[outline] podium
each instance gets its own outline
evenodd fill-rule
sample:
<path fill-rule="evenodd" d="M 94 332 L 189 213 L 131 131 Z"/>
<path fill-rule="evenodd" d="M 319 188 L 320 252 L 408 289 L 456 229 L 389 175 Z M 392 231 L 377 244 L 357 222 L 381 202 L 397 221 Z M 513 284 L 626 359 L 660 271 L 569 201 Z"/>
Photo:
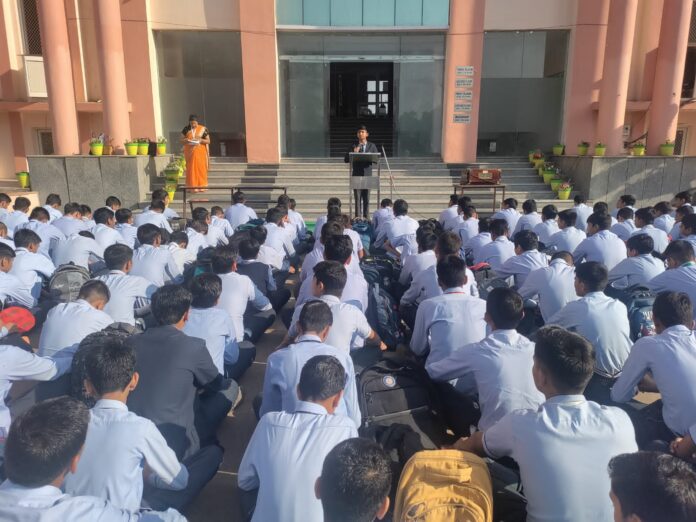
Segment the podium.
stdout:
<path fill-rule="evenodd" d="M 377 208 L 379 208 L 379 204 L 381 200 L 381 189 L 380 185 L 381 169 L 381 153 L 349 153 L 349 206 L 351 219 L 355 217 L 353 205 L 353 190 L 377 190 Z M 353 176 L 353 165 L 357 162 L 377 164 L 377 175 L 357 176 Z"/>

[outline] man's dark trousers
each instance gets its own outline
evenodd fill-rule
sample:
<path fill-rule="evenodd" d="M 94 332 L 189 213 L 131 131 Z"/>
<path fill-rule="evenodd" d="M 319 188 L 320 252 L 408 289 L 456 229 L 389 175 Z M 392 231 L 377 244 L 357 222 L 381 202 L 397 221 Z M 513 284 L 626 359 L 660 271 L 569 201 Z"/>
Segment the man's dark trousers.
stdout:
<path fill-rule="evenodd" d="M 367 219 L 369 210 L 369 189 L 361 189 L 359 190 L 353 190 L 355 202 L 355 216 L 358 217 L 362 216 Z"/>

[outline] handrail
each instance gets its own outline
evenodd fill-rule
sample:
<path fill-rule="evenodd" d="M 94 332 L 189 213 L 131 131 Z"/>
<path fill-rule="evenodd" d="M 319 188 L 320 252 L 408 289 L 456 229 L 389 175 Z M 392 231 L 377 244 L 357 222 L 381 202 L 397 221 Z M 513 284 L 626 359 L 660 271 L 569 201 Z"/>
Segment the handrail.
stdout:
<path fill-rule="evenodd" d="M 389 173 L 390 191 L 390 198 L 393 202 L 394 181 L 393 177 L 390 167 L 386 151 L 383 145 L 382 146 L 382 151 L 386 164 Z"/>

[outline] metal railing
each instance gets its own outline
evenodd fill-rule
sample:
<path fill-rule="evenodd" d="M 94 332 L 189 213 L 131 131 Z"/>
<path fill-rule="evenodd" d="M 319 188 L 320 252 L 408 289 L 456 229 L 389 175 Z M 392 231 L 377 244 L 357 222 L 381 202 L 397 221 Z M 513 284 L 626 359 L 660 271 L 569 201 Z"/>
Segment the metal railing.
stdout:
<path fill-rule="evenodd" d="M 248 185 L 222 185 L 218 186 L 214 185 L 208 186 L 204 188 L 196 186 L 178 186 L 176 192 L 181 191 L 183 196 L 183 219 L 186 219 L 187 207 L 187 200 L 189 204 L 192 212 L 194 203 L 209 203 L 211 198 L 203 199 L 205 192 L 195 192 L 198 191 L 230 190 L 230 196 L 229 201 L 232 205 L 233 196 L 235 192 L 240 191 L 247 193 L 257 191 L 266 191 L 270 192 L 274 190 L 282 190 L 285 195 L 287 195 L 287 186 L 268 185 Z M 194 192 L 202 198 L 189 200 L 188 196 L 190 192 Z M 269 199 L 262 202 L 271 203 L 275 203 L 276 199 Z"/>

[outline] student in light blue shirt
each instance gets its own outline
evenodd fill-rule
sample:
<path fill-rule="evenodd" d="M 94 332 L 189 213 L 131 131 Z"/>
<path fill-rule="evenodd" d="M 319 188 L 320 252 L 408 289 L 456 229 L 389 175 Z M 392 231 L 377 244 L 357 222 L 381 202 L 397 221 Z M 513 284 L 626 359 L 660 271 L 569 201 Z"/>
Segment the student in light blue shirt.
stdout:
<path fill-rule="evenodd" d="M 121 235 L 126 245 L 133 249 L 136 249 L 137 239 L 137 227 L 134 226 L 132 213 L 129 209 L 121 208 L 116 211 L 115 215 L 117 222 L 116 229 Z"/>
<path fill-rule="evenodd" d="M 515 245 L 508 239 L 509 233 L 509 226 L 507 220 L 503 219 L 493 219 L 490 223 L 489 229 L 492 241 L 480 248 L 479 255 L 475 260 L 475 264 L 482 263 L 488 263 L 495 272 L 509 259 L 515 255 Z"/>
<path fill-rule="evenodd" d="M 625 194 L 618 197 L 615 208 L 611 213 L 612 217 L 617 217 L 619 211 L 623 208 L 628 208 L 634 212 L 635 212 L 636 199 L 633 195 Z"/>
<path fill-rule="evenodd" d="M 77 203 L 71 202 L 65 204 L 63 216 L 50 223 L 60 230 L 67 237 L 85 230 L 88 228 L 82 220 L 81 205 Z"/>
<path fill-rule="evenodd" d="M 45 209 L 49 215 L 49 223 L 53 221 L 62 217 L 63 213 L 61 212 L 62 202 L 61 198 L 59 194 L 52 193 L 47 196 L 46 200 L 46 204 L 41 208 Z"/>
<path fill-rule="evenodd" d="M 170 200 L 169 193 L 164 189 L 157 189 L 152 192 L 151 199 L 153 202 L 157 200 L 162 201 L 165 206 L 163 213 L 164 217 L 168 220 L 174 219 L 178 219 L 179 217 L 178 213 L 169 207 L 171 201 Z M 144 209 L 146 211 L 151 209 L 150 205 Z"/>
<path fill-rule="evenodd" d="M 212 206 L 210 211 L 211 219 L 211 225 L 212 225 L 221 229 L 226 237 L 230 237 L 234 234 L 234 230 L 231 225 L 230 222 L 225 219 L 224 214 L 222 207 L 218 206 Z"/>
<path fill-rule="evenodd" d="M 166 209 L 165 203 L 160 200 L 154 200 L 148 208 L 135 216 L 135 226 L 138 228 L 146 224 L 152 224 L 160 228 L 164 228 L 167 232 L 172 233 L 172 229 L 167 218 L 164 213 Z"/>
<path fill-rule="evenodd" d="M 140 245 L 135 251 L 133 257 L 133 267 L 130 273 L 143 277 L 159 288 L 166 283 L 180 283 L 183 279 L 183 275 L 180 271 L 170 251 L 166 248 L 161 248 L 162 232 L 155 224 L 145 224 L 138 228 L 137 234 Z"/>
<path fill-rule="evenodd" d="M 406 257 L 403 262 L 402 268 L 399 277 L 399 283 L 403 285 L 408 285 L 419 273 L 428 268 L 435 265 L 437 260 L 434 250 L 437 240 L 437 236 L 429 229 L 421 227 L 416 234 L 416 238 L 419 252 Z"/>
<path fill-rule="evenodd" d="M 572 210 L 576 213 L 576 220 L 574 226 L 579 230 L 585 232 L 586 228 L 586 222 L 588 217 L 593 213 L 593 209 L 586 204 L 586 198 L 579 194 L 574 197 L 574 206 Z"/>
<path fill-rule="evenodd" d="M 66 239 L 65 235 L 56 227 L 49 223 L 49 214 L 44 207 L 35 207 L 31 212 L 29 221 L 18 228 L 26 228 L 32 230 L 38 234 L 41 240 L 39 247 L 38 252 L 44 255 L 50 259 L 52 251 L 58 242 Z"/>
<path fill-rule="evenodd" d="M 630 236 L 630 235 L 636 231 L 636 225 L 634 219 L 634 212 L 632 208 L 624 207 L 618 210 L 616 217 L 617 223 L 611 226 L 610 231 L 619 237 L 621 240 L 626 241 Z"/>
<path fill-rule="evenodd" d="M 602 213 L 595 213 L 588 217 L 587 224 L 587 238 L 581 242 L 573 252 L 574 261 L 577 265 L 581 260 L 603 263 L 609 271 L 622 260 L 627 257 L 627 253 L 625 243 L 617 236 L 609 230 L 611 223 L 611 218 L 608 214 Z"/>
<path fill-rule="evenodd" d="M 510 233 L 516 229 L 517 223 L 521 216 L 517 209 L 518 203 L 515 198 L 507 198 L 502 203 L 502 210 L 495 213 L 492 217 L 493 220 L 500 219 L 506 220 Z"/>
<path fill-rule="evenodd" d="M 34 304 L 34 299 L 31 293 L 31 288 L 26 286 L 16 275 L 9 273 L 12 269 L 16 254 L 12 248 L 5 244 L 0 244 L 0 301 L 6 305 L 17 304 L 30 309 Z"/>
<path fill-rule="evenodd" d="M 696 214 L 691 214 L 684 217 L 680 224 L 680 230 L 681 238 L 691 244 L 696 254 Z"/>
<path fill-rule="evenodd" d="M 558 222 L 559 232 L 554 233 L 545 245 L 546 247 L 555 251 L 562 251 L 573 252 L 577 247 L 586 237 L 584 230 L 586 226 L 586 222 L 583 226 L 583 229 L 576 228 L 577 215 L 574 209 L 566 209 L 558 213 Z"/>
<path fill-rule="evenodd" d="M 675 222 L 674 216 L 672 218 L 670 205 L 668 201 L 663 201 L 656 204 L 653 208 L 655 216 L 654 221 L 654 225 L 669 235 Z"/>
<path fill-rule="evenodd" d="M 49 280 L 55 271 L 55 266 L 51 260 L 38 253 L 38 249 L 41 242 L 40 237 L 33 231 L 25 229 L 19 229 L 16 235 L 16 255 L 10 273 L 15 276 L 21 281 L 23 290 L 30 293 L 32 297 L 31 307 L 36 306 L 40 296 L 43 282 Z"/>
<path fill-rule="evenodd" d="M 478 220 L 478 234 L 474 236 L 462 245 L 463 255 L 462 253 L 463 258 L 467 260 L 468 264 L 472 265 L 480 262 L 481 255 L 480 252 L 483 247 L 492 241 L 490 230 L 491 218 L 485 217 Z"/>
<path fill-rule="evenodd" d="M 628 257 L 616 265 L 609 273 L 608 282 L 615 288 L 626 288 L 639 285 L 646 286 L 648 282 L 658 275 L 665 271 L 664 262 L 652 255 L 654 248 L 654 243 L 652 237 L 647 234 L 642 233 L 630 236 L 626 243 L 628 252 Z"/>
<path fill-rule="evenodd" d="M 521 288 L 530 272 L 548 266 L 548 256 L 538 251 L 539 244 L 537 235 L 530 230 L 523 230 L 514 236 L 514 249 L 515 255 L 506 260 L 502 265 L 495 269 L 496 275 L 503 277 L 513 277 L 515 288 Z"/>
<path fill-rule="evenodd" d="M 7 227 L 9 236 L 14 237 L 15 230 L 28 221 L 28 215 L 31 204 L 30 200 L 26 197 L 20 196 L 15 199 L 13 205 L 13 211 L 3 216 L 2 220 Z"/>
<path fill-rule="evenodd" d="M 236 191 L 232 197 L 232 205 L 225 210 L 225 217 L 229 222 L 233 229 L 235 229 L 241 225 L 245 224 L 249 221 L 258 219 L 256 212 L 251 208 L 246 205 L 246 195 L 240 191 Z"/>
<path fill-rule="evenodd" d="M 542 209 L 542 222 L 536 225 L 532 230 L 538 237 L 540 242 L 548 249 L 549 242 L 552 236 L 559 231 L 559 229 L 557 221 L 558 211 L 555 205 L 551 204 L 549 205 L 545 205 Z"/>
<path fill-rule="evenodd" d="M 654 250 L 659 253 L 663 253 L 669 242 L 668 234 L 653 225 L 654 221 L 653 209 L 650 207 L 646 207 L 637 210 L 635 214 L 635 221 L 637 229 L 631 233 L 635 235 L 640 233 L 649 235 L 654 240 Z"/>
<path fill-rule="evenodd" d="M 332 355 L 340 361 L 347 375 L 343 397 L 336 411 L 351 418 L 357 428 L 361 423 L 361 415 L 358 403 L 354 368 L 351 356 L 340 349 L 324 343 L 332 326 L 333 318 L 330 307 L 322 301 L 316 300 L 307 302 L 303 308 L 298 321 L 298 336 L 295 343 L 270 355 L 267 362 L 263 388 L 263 400 L 260 411 L 261 416 L 270 411 L 295 411 L 297 404 L 296 387 L 300 377 L 299 371 L 309 359 L 316 355 Z"/>
<path fill-rule="evenodd" d="M 694 208 L 690 205 L 683 205 L 675 210 L 675 221 L 673 225 L 672 229 L 669 235 L 672 241 L 679 239 L 682 239 L 681 228 L 681 222 L 686 216 L 694 214 Z"/>
<path fill-rule="evenodd" d="M 523 210 L 524 214 L 518 219 L 515 227 L 512 231 L 511 237 L 514 239 L 517 233 L 526 230 L 533 230 L 533 228 L 542 222 L 542 218 L 537 211 L 537 205 L 535 200 L 530 199 L 523 202 Z"/>
<path fill-rule="evenodd" d="M 115 229 L 116 221 L 115 216 L 112 210 L 106 207 L 101 207 L 94 212 L 94 220 L 96 224 L 94 228 L 93 233 L 97 242 L 104 249 L 114 244 L 125 244 L 125 241 L 122 235 Z"/>
<path fill-rule="evenodd" d="M 463 244 L 467 243 L 468 241 L 479 233 L 479 221 L 476 207 L 468 203 L 466 206 L 460 209 L 462 221 L 456 224 L 456 226 L 451 230 L 458 234 Z"/>
<path fill-rule="evenodd" d="M 675 292 L 683 292 L 688 295 L 692 303 L 696 303 L 696 256 L 690 244 L 683 240 L 677 240 L 671 242 L 663 254 L 667 265 L 667 270 L 650 280 L 647 285 L 649 289 L 655 292 L 662 292 L 666 291 Z M 696 319 L 696 309 L 694 312 L 694 319 Z"/>
<path fill-rule="evenodd" d="M 337 358 L 329 355 L 314 355 L 302 365 L 297 386 L 291 389 L 297 398 L 293 408 L 285 411 L 274 411 L 267 413 L 261 418 L 247 447 L 238 472 L 238 486 L 244 492 L 258 491 L 252 521 L 262 522 L 276 520 L 311 522 L 324 522 L 321 504 L 314 493 L 314 483 L 320 474 L 326 456 L 338 443 L 358 436 L 357 430 L 351 419 L 338 413 L 347 380 L 345 368 Z"/>
<path fill-rule="evenodd" d="M 537 299 L 542 318 L 546 321 L 567 304 L 578 299 L 575 289 L 575 270 L 572 256 L 569 252 L 562 251 L 554 253 L 548 267 L 540 268 L 530 272 L 521 288 L 518 290 L 523 299 Z"/>

